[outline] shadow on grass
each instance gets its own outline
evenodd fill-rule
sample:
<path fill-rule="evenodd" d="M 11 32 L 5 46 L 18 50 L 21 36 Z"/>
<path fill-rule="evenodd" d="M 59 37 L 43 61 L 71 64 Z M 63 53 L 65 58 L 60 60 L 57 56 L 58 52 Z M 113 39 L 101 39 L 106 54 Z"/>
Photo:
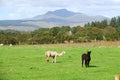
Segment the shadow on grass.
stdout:
<path fill-rule="evenodd" d="M 83 66 L 83 68 L 96 68 L 100 66 L 91 65 L 88 67 Z"/>
<path fill-rule="evenodd" d="M 61 61 L 57 61 L 56 63 L 63 63 Z"/>
<path fill-rule="evenodd" d="M 100 66 L 98 66 L 92 65 L 88 66 L 91 68 L 96 68 Z"/>

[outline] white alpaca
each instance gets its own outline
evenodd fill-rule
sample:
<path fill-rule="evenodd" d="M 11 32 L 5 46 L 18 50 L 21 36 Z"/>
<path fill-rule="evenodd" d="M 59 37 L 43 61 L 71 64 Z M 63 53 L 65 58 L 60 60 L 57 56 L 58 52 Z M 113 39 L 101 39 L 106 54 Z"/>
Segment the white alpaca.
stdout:
<path fill-rule="evenodd" d="M 5 44 L 0 44 L 0 46 L 3 46 Z"/>
<path fill-rule="evenodd" d="M 53 59 L 53 63 L 56 63 L 56 57 L 63 56 L 61 55 L 65 54 L 65 51 L 63 51 L 60 53 L 58 53 L 54 51 L 48 51 L 45 53 L 46 59 L 46 61 L 49 62 L 49 58 L 52 57 Z"/>

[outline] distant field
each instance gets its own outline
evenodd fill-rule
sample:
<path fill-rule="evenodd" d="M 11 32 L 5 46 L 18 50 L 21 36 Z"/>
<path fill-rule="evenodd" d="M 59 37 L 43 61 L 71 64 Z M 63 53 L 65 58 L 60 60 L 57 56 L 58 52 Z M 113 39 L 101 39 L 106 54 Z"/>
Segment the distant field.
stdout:
<path fill-rule="evenodd" d="M 113 42 L 109 43 L 99 43 L 95 44 L 91 43 L 71 44 L 62 44 L 52 45 L 48 45 L 26 46 L 11 46 L 13 47 L 7 46 L 1 46 L 0 49 L 0 80 L 114 80 L 114 75 L 119 74 L 120 74 L 120 53 L 119 42 L 115 43 Z M 59 52 L 60 52 L 63 50 L 67 51 L 66 52 L 66 54 L 62 56 L 57 58 L 57 63 L 55 64 L 51 62 L 52 59 L 50 61 L 50 63 L 47 64 L 45 61 L 45 57 L 44 53 L 48 50 L 53 50 Z M 87 50 L 91 50 L 92 51 L 91 56 L 92 58 L 91 63 L 89 68 L 81 67 L 81 54 L 87 51 Z"/>

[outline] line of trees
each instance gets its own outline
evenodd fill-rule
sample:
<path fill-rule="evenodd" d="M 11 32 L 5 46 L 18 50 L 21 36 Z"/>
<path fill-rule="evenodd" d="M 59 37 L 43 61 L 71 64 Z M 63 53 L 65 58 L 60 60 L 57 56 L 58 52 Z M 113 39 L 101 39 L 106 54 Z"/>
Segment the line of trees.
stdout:
<path fill-rule="evenodd" d="M 10 30 L 3 30 L 5 31 L 1 30 L 0 33 L 0 45 L 1 43 L 4 44 L 14 44 L 12 45 L 21 44 L 48 44 L 63 43 L 76 42 L 74 43 L 81 42 L 89 42 L 95 40 L 104 40 L 108 41 L 110 40 L 114 41 L 116 40 L 120 40 L 120 17 L 115 17 L 110 20 L 111 21 L 104 20 L 100 22 L 99 21 L 97 22 L 92 22 L 87 24 L 86 23 L 84 27 L 78 26 L 73 27 L 67 26 L 58 27 L 48 28 L 42 28 L 29 32 L 22 32 Z"/>

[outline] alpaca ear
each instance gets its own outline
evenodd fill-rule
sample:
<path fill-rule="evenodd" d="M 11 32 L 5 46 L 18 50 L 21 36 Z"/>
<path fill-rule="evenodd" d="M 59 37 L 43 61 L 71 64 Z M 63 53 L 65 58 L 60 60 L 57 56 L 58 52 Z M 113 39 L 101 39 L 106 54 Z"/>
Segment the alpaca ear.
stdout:
<path fill-rule="evenodd" d="M 61 51 L 65 54 L 67 52 L 63 51 Z"/>
<path fill-rule="evenodd" d="M 91 53 L 91 51 L 88 52 Z"/>
<path fill-rule="evenodd" d="M 66 53 L 64 50 L 64 55 Z"/>
<path fill-rule="evenodd" d="M 91 50 L 88 50 L 86 51 L 91 53 Z"/>

